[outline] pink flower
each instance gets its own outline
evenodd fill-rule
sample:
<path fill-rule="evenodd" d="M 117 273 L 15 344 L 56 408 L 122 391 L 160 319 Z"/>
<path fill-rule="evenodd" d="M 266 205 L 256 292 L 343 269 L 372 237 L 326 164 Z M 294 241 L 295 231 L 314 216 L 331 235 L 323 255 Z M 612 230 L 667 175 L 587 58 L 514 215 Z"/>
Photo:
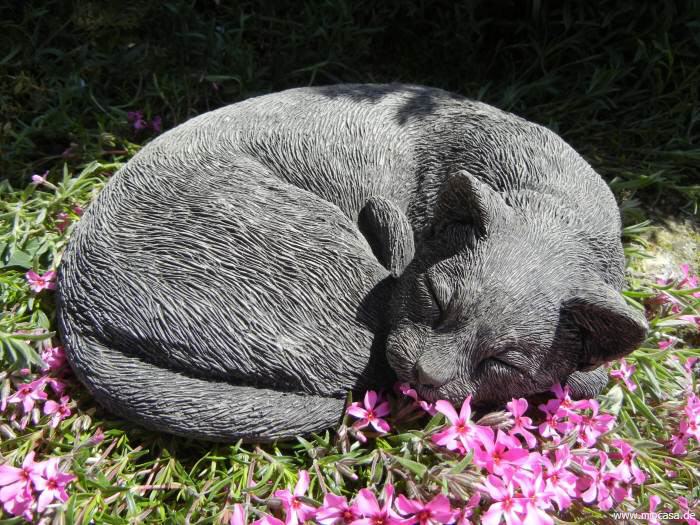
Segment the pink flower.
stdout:
<path fill-rule="evenodd" d="M 283 522 L 277 518 L 273 517 L 274 516 L 267 515 L 262 518 L 257 520 L 252 523 L 252 525 L 284 525 L 284 522 Z"/>
<path fill-rule="evenodd" d="M 686 322 L 687 324 L 692 325 L 696 325 L 696 327 L 700 328 L 700 315 L 682 315 L 678 317 L 678 319 Z"/>
<path fill-rule="evenodd" d="M 81 216 L 82 215 L 84 210 L 83 209 L 82 207 L 75 205 L 77 206 L 73 206 L 72 210 L 77 216 Z"/>
<path fill-rule="evenodd" d="M 700 399 L 694 394 L 690 394 L 687 399 L 684 411 L 685 418 L 681 422 L 681 431 L 688 435 L 693 437 L 700 442 Z"/>
<path fill-rule="evenodd" d="M 45 348 L 41 353 L 41 359 L 46 365 L 43 370 L 57 371 L 61 369 L 65 366 L 66 360 L 64 349 L 61 345 L 54 347 Z"/>
<path fill-rule="evenodd" d="M 688 357 L 685 362 L 683 366 L 688 375 L 692 375 L 693 370 L 694 364 L 700 360 L 700 358 L 696 357 Z"/>
<path fill-rule="evenodd" d="M 98 428 L 93 435 L 84 442 L 81 446 L 92 447 L 97 445 L 101 443 L 105 439 L 105 435 L 100 427 Z"/>
<path fill-rule="evenodd" d="M 349 505 L 345 497 L 327 493 L 324 498 L 324 502 L 317 512 L 315 518 L 317 522 L 323 525 L 333 525 L 348 524 L 360 518 L 360 513 L 356 504 Z"/>
<path fill-rule="evenodd" d="M 393 484 L 387 483 L 384 489 L 384 498 L 383 505 L 380 507 L 376 497 L 369 489 L 361 489 L 355 499 L 355 503 L 362 517 L 352 522 L 352 525 L 402 525 L 402 519 L 391 509 L 394 493 Z"/>
<path fill-rule="evenodd" d="M 636 368 L 634 365 L 630 365 L 626 360 L 622 359 L 620 362 L 620 368 L 616 370 L 610 370 L 610 376 L 618 379 L 623 381 L 627 387 L 630 392 L 636 391 L 637 385 L 631 380 L 631 376 L 635 373 Z"/>
<path fill-rule="evenodd" d="M 415 406 L 419 407 L 432 416 L 436 414 L 437 410 L 435 409 L 434 405 L 420 398 L 416 390 L 411 388 L 408 383 L 403 383 L 398 386 L 399 391 L 404 395 L 413 399 Z"/>
<path fill-rule="evenodd" d="M 29 270 L 25 275 L 25 277 L 33 291 L 37 293 L 45 289 L 52 290 L 56 289 L 55 281 L 56 275 L 56 271 L 48 271 L 42 275 L 36 274 L 33 270 Z"/>
<path fill-rule="evenodd" d="M 573 418 L 578 416 L 578 411 L 592 408 L 591 400 L 583 400 L 575 401 L 570 398 L 568 386 L 563 388 L 560 385 L 555 385 L 551 388 L 557 398 L 549 400 L 545 405 L 539 405 L 539 409 L 546 414 L 545 420 L 538 428 L 540 435 L 545 438 L 550 437 L 555 444 L 559 442 L 562 434 L 566 434 L 576 428 L 576 423 Z"/>
<path fill-rule="evenodd" d="M 42 401 L 47 399 L 47 395 L 44 390 L 46 382 L 43 377 L 29 383 L 21 384 L 16 392 L 8 398 L 8 404 L 21 403 L 25 414 L 31 412 L 34 407 L 36 401 Z"/>
<path fill-rule="evenodd" d="M 612 445 L 620 450 L 622 462 L 620 464 L 616 469 L 621 475 L 622 480 L 626 482 L 634 481 L 635 484 L 640 485 L 646 480 L 646 476 L 640 468 L 633 463 L 636 455 L 631 445 L 625 441 L 620 439 L 612 440 Z"/>
<path fill-rule="evenodd" d="M 692 511 L 693 513 L 695 509 L 691 509 L 686 498 L 683 496 L 679 496 L 677 499 L 679 506 L 682 510 L 688 525 L 700 525 L 700 521 L 694 517 L 690 517 Z M 696 505 L 700 502 L 696 501 Z"/>
<path fill-rule="evenodd" d="M 52 389 L 56 395 L 62 395 L 65 390 L 67 386 L 64 382 L 57 378 L 52 377 L 48 376 L 43 376 L 42 378 Z"/>
<path fill-rule="evenodd" d="M 132 111 L 127 113 L 127 120 L 132 123 L 134 130 L 139 131 L 144 129 L 148 127 L 148 125 L 141 111 Z"/>
<path fill-rule="evenodd" d="M 417 500 L 410 500 L 401 494 L 396 501 L 396 507 L 407 519 L 403 521 L 403 525 L 409 525 L 418 524 L 422 525 L 445 524 L 451 523 L 455 515 L 451 508 L 450 503 L 447 497 L 441 494 L 436 496 L 429 502 L 425 504 Z"/>
<path fill-rule="evenodd" d="M 13 498 L 3 502 L 3 507 L 8 514 L 15 516 L 23 516 L 27 522 L 33 522 L 33 509 L 35 505 L 34 497 L 31 491 L 27 490 L 18 494 Z"/>
<path fill-rule="evenodd" d="M 364 407 L 360 402 L 355 402 L 350 405 L 347 410 L 348 414 L 360 419 L 352 427 L 358 430 L 371 425 L 378 433 L 387 433 L 390 429 L 389 423 L 382 418 L 390 413 L 389 402 L 382 402 L 377 405 L 380 399 L 378 395 L 375 391 L 367 391 L 364 398 Z"/>
<path fill-rule="evenodd" d="M 684 412 L 681 418 L 679 428 L 679 435 L 671 435 L 671 452 L 676 455 L 686 454 L 688 443 L 691 436 L 700 442 L 700 399 L 695 394 L 691 393 L 686 400 L 686 404 L 684 408 Z"/>
<path fill-rule="evenodd" d="M 564 510 L 570 506 L 572 499 L 576 494 L 576 476 L 566 469 L 571 462 L 571 454 L 568 446 L 564 445 L 554 450 L 555 460 L 553 463 L 547 456 L 542 458 L 543 464 L 545 468 L 544 475 L 548 490 L 552 495 L 552 499 L 557 505 L 560 510 Z"/>
<path fill-rule="evenodd" d="M 467 503 L 461 510 L 457 510 L 455 515 L 456 520 L 455 525 L 471 525 L 471 521 L 467 518 L 471 517 L 475 508 L 478 507 L 481 497 L 481 493 L 477 491 L 472 496 Z"/>
<path fill-rule="evenodd" d="M 684 289 L 682 288 L 691 289 L 699 287 L 700 280 L 697 275 L 693 275 L 689 264 L 685 263 L 680 265 L 680 269 L 682 274 L 682 279 L 676 283 L 675 287 L 678 289 Z M 667 278 L 657 278 L 657 284 L 664 286 L 671 284 L 672 280 Z M 695 298 L 700 298 L 700 292 L 696 292 L 691 295 Z"/>
<path fill-rule="evenodd" d="M 674 336 L 664 336 L 668 339 L 661 341 L 658 342 L 658 347 L 662 350 L 666 350 L 671 347 L 675 345 L 678 340 L 678 338 Z"/>
<path fill-rule="evenodd" d="M 670 284 L 672 282 L 670 278 L 666 277 L 657 277 L 656 280 L 656 284 L 660 285 L 661 286 L 666 286 Z"/>
<path fill-rule="evenodd" d="M 649 511 L 650 517 L 648 523 L 650 525 L 661 525 L 661 524 L 656 517 L 656 509 L 661 501 L 660 497 L 656 495 L 652 495 L 649 499 Z"/>
<path fill-rule="evenodd" d="M 557 430 L 561 422 L 556 409 L 553 411 L 548 411 L 546 405 L 539 405 L 538 408 L 546 413 L 545 420 L 538 427 L 539 434 L 544 438 L 551 438 L 557 444 L 561 438 Z"/>
<path fill-rule="evenodd" d="M 516 525 L 524 523 L 520 515 L 525 510 L 521 499 L 514 496 L 514 487 L 512 483 L 512 479 L 503 480 L 495 475 L 489 475 L 485 481 L 481 488 L 487 492 L 494 501 L 489 508 L 481 517 L 481 523 L 485 525 L 499 525 L 502 516 L 508 525 Z"/>
<path fill-rule="evenodd" d="M 510 435 L 514 435 L 519 434 L 524 438 L 529 448 L 535 447 L 537 441 L 535 436 L 528 430 L 537 428 L 532 423 L 531 418 L 523 416 L 527 410 L 528 406 L 527 400 L 521 398 L 519 399 L 514 399 L 507 404 L 508 411 L 513 415 L 514 425 L 509 432 Z"/>
<path fill-rule="evenodd" d="M 591 447 L 595 444 L 599 436 L 610 431 L 615 423 L 615 416 L 608 414 L 598 414 L 599 410 L 599 403 L 595 400 L 587 400 L 592 412 L 592 415 L 572 414 L 570 418 L 577 426 L 579 433 L 578 441 L 586 446 Z"/>
<path fill-rule="evenodd" d="M 275 497 L 282 500 L 282 505 L 286 513 L 286 525 L 296 525 L 314 517 L 316 509 L 299 499 L 300 497 L 305 495 L 310 483 L 309 475 L 306 470 L 299 471 L 299 478 L 292 494 L 288 489 L 274 491 Z"/>
<path fill-rule="evenodd" d="M 545 525 L 553 525 L 553 519 L 544 510 L 551 508 L 551 501 L 554 494 L 548 487 L 541 475 L 536 475 L 526 470 L 519 470 L 513 475 L 513 479 L 520 487 L 522 494 L 521 501 L 524 505 L 524 509 L 525 517 L 523 523 L 527 524 L 534 523 Z"/>
<path fill-rule="evenodd" d="M 78 478 L 73 475 L 58 471 L 58 464 L 61 458 L 52 458 L 48 460 L 36 465 L 40 467 L 40 476 L 35 476 L 32 480 L 36 489 L 40 492 L 38 499 L 37 510 L 40 514 L 45 508 L 55 500 L 62 502 L 69 500 L 65 488 L 67 484 Z"/>
<path fill-rule="evenodd" d="M 698 276 L 692 274 L 689 264 L 685 263 L 680 265 L 681 271 L 683 275 L 683 279 L 678 283 L 677 288 L 687 288 L 689 289 L 698 288 L 699 284 L 699 280 Z M 691 295 L 695 298 L 700 298 L 700 292 L 696 292 Z"/>
<path fill-rule="evenodd" d="M 608 510 L 614 506 L 616 502 L 621 502 L 626 498 L 631 496 L 631 491 L 629 487 L 625 485 L 618 471 L 612 470 L 604 473 L 601 479 L 602 485 L 598 490 L 598 507 L 602 510 Z"/>
<path fill-rule="evenodd" d="M 437 411 L 445 415 L 450 424 L 446 429 L 432 436 L 433 442 L 450 450 L 458 450 L 462 452 L 480 447 L 481 439 L 492 440 L 493 433 L 490 428 L 477 426 L 470 421 L 471 413 L 470 401 L 472 396 L 468 396 L 464 401 L 458 415 L 452 404 L 444 400 L 440 400 L 435 403 L 435 407 Z"/>
<path fill-rule="evenodd" d="M 606 470 L 606 465 L 609 457 L 603 452 L 599 450 L 600 465 L 599 469 L 589 464 L 582 464 L 581 468 L 589 478 L 588 480 L 580 479 L 580 487 L 577 488 L 581 498 L 585 503 L 591 503 L 597 500 L 598 507 L 602 510 L 609 510 L 613 505 L 613 500 L 620 502 L 627 496 L 629 491 L 622 484 L 622 478 L 619 472 Z"/>
<path fill-rule="evenodd" d="M 71 222 L 69 214 L 66 212 L 60 212 L 56 214 L 55 222 L 56 228 L 60 233 L 64 232 Z"/>
<path fill-rule="evenodd" d="M 39 185 L 43 185 L 47 182 L 47 178 L 49 174 L 49 170 L 46 170 L 43 175 L 41 175 L 33 174 L 31 178 L 32 180 L 32 184 L 39 186 Z"/>
<path fill-rule="evenodd" d="M 71 415 L 71 411 L 68 406 L 69 400 L 68 396 L 62 396 L 60 400 L 60 404 L 52 400 L 46 401 L 44 405 L 44 414 L 48 415 L 52 415 L 52 418 L 50 426 L 54 428 L 57 427 L 60 421 L 67 418 Z"/>
<path fill-rule="evenodd" d="M 244 506 L 240 504 L 235 504 L 233 507 L 233 511 L 232 515 L 230 519 L 229 525 L 247 525 L 246 520 L 246 514 Z"/>
<path fill-rule="evenodd" d="M 152 119 L 151 124 L 152 129 L 159 134 L 162 130 L 162 120 L 160 116 L 157 116 Z"/>
<path fill-rule="evenodd" d="M 576 401 L 572 400 L 570 396 L 569 387 L 567 386 L 562 387 L 562 384 L 555 384 L 550 390 L 555 394 L 556 399 L 551 401 L 552 405 L 556 404 L 557 409 L 562 417 L 569 415 L 578 410 L 583 410 L 591 407 L 591 400 L 584 399 Z"/>
<path fill-rule="evenodd" d="M 670 450 L 672 454 L 677 455 L 683 455 L 687 453 L 687 446 L 689 440 L 687 436 L 683 434 L 672 434 L 670 441 Z"/>
<path fill-rule="evenodd" d="M 0 495 L 0 499 L 6 511 L 13 515 L 19 515 L 25 512 L 24 504 L 28 501 L 33 502 L 31 487 L 32 478 L 35 474 L 37 469 L 34 459 L 34 453 L 32 450 L 25 458 L 20 468 L 13 467 L 8 465 L 0 465 Z"/>
<path fill-rule="evenodd" d="M 474 450 L 474 456 L 473 460 L 475 465 L 486 468 L 489 473 L 494 474 L 501 475 L 510 470 L 515 466 L 520 466 L 528 462 L 530 455 L 526 449 L 522 448 L 520 443 L 517 439 L 498 430 L 495 439 L 485 439 L 481 442 L 484 448 L 480 447 Z"/>

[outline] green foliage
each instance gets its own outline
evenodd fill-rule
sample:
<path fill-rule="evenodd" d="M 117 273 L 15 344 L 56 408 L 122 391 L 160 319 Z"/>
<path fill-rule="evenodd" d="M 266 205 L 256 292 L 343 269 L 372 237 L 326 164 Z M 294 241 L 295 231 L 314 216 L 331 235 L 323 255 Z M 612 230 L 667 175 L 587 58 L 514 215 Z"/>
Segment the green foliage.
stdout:
<path fill-rule="evenodd" d="M 169 128 L 198 113 L 254 95 L 293 86 L 342 82 L 411 82 L 443 87 L 493 104 L 549 126 L 571 143 L 608 180 L 619 199 L 625 220 L 625 252 L 633 268 L 649 256 L 654 211 L 697 215 L 700 198 L 698 133 L 700 6 L 696 1 L 563 3 L 513 2 L 504 5 L 483 1 L 464 3 L 391 0 L 386 2 L 190 2 L 171 0 L 161 3 L 51 0 L 0 5 L 0 393 L 5 399 L 23 377 L 16 371 L 29 366 L 38 370 L 38 350 L 57 342 L 52 292 L 32 293 L 24 276 L 29 268 L 40 273 L 57 268 L 73 224 L 109 178 L 154 132 L 133 130 L 127 120 L 127 111 L 142 110 L 147 120 L 161 115 Z M 409 496 L 429 494 L 441 489 L 466 500 L 477 480 L 466 459 L 438 450 L 428 437 L 443 420 L 405 419 L 396 432 L 360 446 L 342 426 L 339 432 L 270 446 L 208 444 L 149 432 L 104 413 L 76 381 L 69 391 L 73 414 L 53 429 L 41 414 L 24 429 L 0 413 L 0 463 L 19 464 L 31 448 L 41 457 L 63 456 L 66 468 L 78 476 L 66 505 L 53 511 L 64 523 L 226 523 L 232 503 L 246 501 L 261 509 L 276 489 L 291 485 L 302 467 L 312 474 L 310 497 L 320 502 L 326 490 L 349 495 L 366 486 L 380 486 L 391 479 Z M 628 359 L 636 367 L 634 392 L 613 381 L 601 402 L 619 418 L 614 434 L 629 441 L 639 453 L 639 465 L 651 478 L 622 509 L 646 511 L 650 494 L 659 495 L 665 508 L 678 508 L 677 497 L 699 498 L 698 449 L 680 457 L 669 454 L 668 441 L 677 430 L 687 379 L 683 364 L 700 354 L 698 333 L 679 321 L 681 315 L 698 315 L 700 304 L 693 291 L 655 283 L 654 276 L 631 273 L 627 300 L 641 308 L 665 292 L 682 306 L 678 313 L 659 305 L 652 311 L 650 339 Z M 591 508 L 576 507 L 564 519 L 579 523 L 598 522 L 606 516 Z M 30 175 L 48 170 L 47 184 L 30 185 Z M 671 350 L 659 350 L 658 342 L 674 340 Z M 98 428 L 105 431 L 104 441 L 92 439 Z"/>
<path fill-rule="evenodd" d="M 142 109 L 148 118 L 160 114 L 169 127 L 201 112 L 260 93 L 306 84 L 401 81 L 430 84 L 478 98 L 554 128 L 588 157 L 615 188 L 628 194 L 642 189 L 647 196 L 673 200 L 695 211 L 699 197 L 696 175 L 700 160 L 698 147 L 699 7 L 698 1 L 565 3 L 515 2 L 505 6 L 484 1 L 457 3 L 447 1 L 393 0 L 385 2 L 229 2 L 199 3 L 176 0 L 160 3 L 56 0 L 0 7 L 0 48 L 9 50 L 1 59 L 0 94 L 3 170 L 10 178 L 25 177 L 63 158 L 75 162 L 108 158 L 127 147 L 126 139 L 144 140 L 127 129 L 124 114 L 131 109 Z M 675 192 L 686 194 L 680 202 Z"/>

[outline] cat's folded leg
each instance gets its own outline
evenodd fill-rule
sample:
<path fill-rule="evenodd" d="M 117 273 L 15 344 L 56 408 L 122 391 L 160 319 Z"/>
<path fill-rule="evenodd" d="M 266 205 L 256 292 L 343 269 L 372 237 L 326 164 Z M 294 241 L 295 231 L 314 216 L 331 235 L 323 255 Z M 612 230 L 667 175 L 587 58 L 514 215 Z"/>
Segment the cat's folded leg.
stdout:
<path fill-rule="evenodd" d="M 594 398 L 599 395 L 608 382 L 609 378 L 607 371 L 603 366 L 590 371 L 576 371 L 569 375 L 564 384 L 570 388 L 570 394 L 573 399 L 589 399 Z"/>
<path fill-rule="evenodd" d="M 338 425 L 343 413 L 344 399 L 284 392 L 270 389 L 236 385 L 197 378 L 166 368 L 159 367 L 137 356 L 127 356 L 89 339 L 65 334 L 70 340 L 71 363 L 89 362 L 100 364 L 96 366 L 83 366 L 75 370 L 80 380 L 86 384 L 98 402 L 111 412 L 151 429 L 209 441 L 234 442 L 240 439 L 247 442 L 264 442 L 317 432 Z"/>

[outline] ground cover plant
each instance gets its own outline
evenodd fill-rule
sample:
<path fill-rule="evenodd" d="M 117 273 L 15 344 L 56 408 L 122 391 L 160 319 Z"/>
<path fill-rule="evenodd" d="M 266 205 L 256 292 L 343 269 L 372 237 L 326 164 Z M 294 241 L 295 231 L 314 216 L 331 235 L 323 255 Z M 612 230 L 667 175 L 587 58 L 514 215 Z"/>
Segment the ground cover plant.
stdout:
<path fill-rule="evenodd" d="M 614 3 L 548 8 L 538 2 L 513 3 L 506 9 L 487 3 L 420 2 L 348 3 L 338 0 L 312 3 L 278 2 L 263 9 L 251 4 L 51 2 L 0 8 L 0 179 L 0 500 L 3 523 L 232 523 L 263 522 L 378 523 L 616 523 L 626 520 L 612 512 L 675 512 L 690 524 L 700 516 L 700 403 L 698 396 L 700 297 L 697 220 L 700 183 L 698 84 L 700 77 L 698 3 Z M 561 389 L 539 400 L 513 400 L 503 412 L 471 415 L 468 400 L 462 407 L 422 403 L 406 385 L 353 400 L 338 431 L 273 445 L 210 444 L 149 432 L 102 412 L 66 366 L 55 328 L 53 288 L 61 253 L 82 213 L 112 174 L 152 137 L 195 114 L 257 94 L 292 86 L 355 81 L 405 81 L 437 86 L 477 98 L 551 127 L 569 141 L 611 185 L 623 211 L 625 251 L 628 259 L 627 301 L 646 312 L 652 331 L 640 349 L 610 368 L 611 381 L 600 399 L 572 403 Z M 669 516 L 659 514 L 642 520 L 664 522 Z"/>

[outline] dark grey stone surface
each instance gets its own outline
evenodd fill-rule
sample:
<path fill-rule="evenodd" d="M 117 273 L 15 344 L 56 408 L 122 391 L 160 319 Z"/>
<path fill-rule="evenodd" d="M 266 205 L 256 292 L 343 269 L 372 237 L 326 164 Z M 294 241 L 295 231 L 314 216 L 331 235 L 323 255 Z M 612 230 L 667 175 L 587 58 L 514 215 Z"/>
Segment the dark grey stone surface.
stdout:
<path fill-rule="evenodd" d="M 471 393 L 476 403 L 490 404 L 548 389 L 556 381 L 567 381 L 578 396 L 596 394 L 608 379 L 598 365 L 632 351 L 645 337 L 646 321 L 621 298 L 624 266 L 618 208 L 606 184 L 578 154 L 551 131 L 494 108 L 437 89 L 403 85 L 344 85 L 299 89 L 258 97 L 193 118 L 151 142 L 112 178 L 79 222 L 59 267 L 58 318 L 69 361 L 80 380 L 108 410 L 153 429 L 212 440 L 269 440 L 322 430 L 339 422 L 346 391 L 389 386 L 396 377 L 413 382 L 424 397 L 458 400 Z"/>

